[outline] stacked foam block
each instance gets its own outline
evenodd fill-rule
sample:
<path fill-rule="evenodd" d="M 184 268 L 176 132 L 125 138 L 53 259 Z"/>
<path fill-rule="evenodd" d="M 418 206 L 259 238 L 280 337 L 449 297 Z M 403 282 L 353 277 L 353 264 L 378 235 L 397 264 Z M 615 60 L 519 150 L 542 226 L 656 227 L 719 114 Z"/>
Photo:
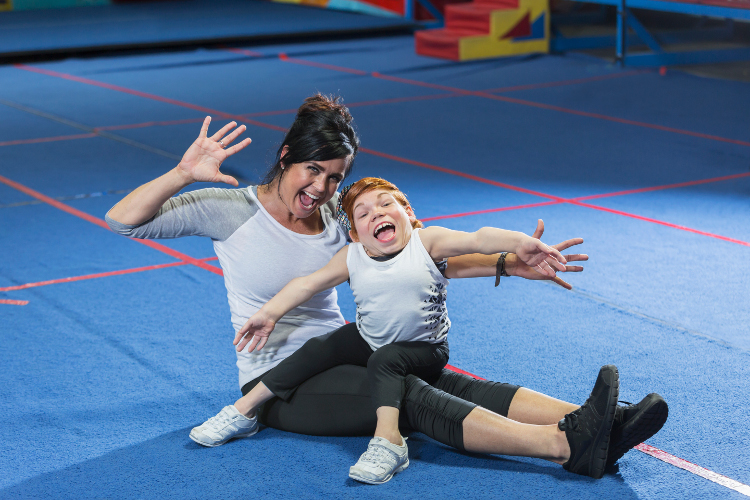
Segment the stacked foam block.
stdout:
<path fill-rule="evenodd" d="M 549 9 L 547 0 L 475 0 L 469 3 L 450 4 L 445 7 L 445 28 L 418 31 L 415 35 L 416 52 L 422 55 L 459 61 L 534 53 L 547 53 L 549 49 Z"/>

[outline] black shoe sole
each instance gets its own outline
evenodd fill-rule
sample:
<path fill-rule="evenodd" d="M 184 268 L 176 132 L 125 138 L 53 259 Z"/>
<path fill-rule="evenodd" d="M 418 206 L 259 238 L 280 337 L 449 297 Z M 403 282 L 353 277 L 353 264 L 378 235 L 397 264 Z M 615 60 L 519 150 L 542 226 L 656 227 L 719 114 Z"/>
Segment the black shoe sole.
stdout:
<path fill-rule="evenodd" d="M 653 436 L 663 427 L 668 417 L 668 406 L 666 402 L 660 395 L 653 393 L 644 398 L 647 402 L 641 410 L 624 424 L 612 432 L 610 439 L 611 443 L 607 459 L 607 467 L 612 466 L 629 450 Z"/>

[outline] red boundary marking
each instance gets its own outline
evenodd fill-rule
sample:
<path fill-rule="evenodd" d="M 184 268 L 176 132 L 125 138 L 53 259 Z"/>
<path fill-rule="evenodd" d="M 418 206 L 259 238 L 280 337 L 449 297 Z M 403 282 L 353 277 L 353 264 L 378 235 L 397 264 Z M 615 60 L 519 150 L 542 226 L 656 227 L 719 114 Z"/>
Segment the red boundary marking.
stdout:
<path fill-rule="evenodd" d="M 370 75 L 375 78 L 423 87 L 436 89 L 458 94 L 461 95 L 473 95 L 477 92 L 458 88 L 424 82 L 387 75 L 377 72 L 371 72 Z"/>
<path fill-rule="evenodd" d="M 750 247 L 750 243 L 744 241 L 694 229 L 688 227 L 670 223 L 621 211 L 580 202 L 573 200 L 568 200 L 568 203 L 579 206 L 590 208 L 623 216 L 656 224 L 697 234 L 745 246 Z"/>
<path fill-rule="evenodd" d="M 687 471 L 726 487 L 736 491 L 746 496 L 750 496 L 750 486 L 744 484 L 675 456 L 664 451 L 644 443 L 641 443 L 634 448 L 639 451 L 663 461 L 669 464 Z"/>
<path fill-rule="evenodd" d="M 637 219 L 691 232 L 750 247 L 750 243 L 686 227 L 603 207 L 588 204 L 572 199 L 567 199 L 487 179 L 481 177 L 450 169 L 408 159 L 360 147 L 360 151 L 377 156 L 469 179 L 499 187 L 561 202 L 567 203 Z M 83 78 L 24 65 L 16 64 L 16 68 L 105 88 L 160 101 L 191 109 L 195 109 L 234 119 L 244 119 L 238 115 L 234 115 L 180 101 Z M 156 245 L 163 247 L 163 251 L 171 255 L 181 254 L 180 259 L 185 260 L 201 267 L 207 266 L 213 272 L 221 273 L 220 269 L 203 263 L 148 240 L 135 240 L 141 243 L 151 246 Z M 75 209 L 43 195 L 35 192 L 36 197 L 68 212 Z M 248 123 L 285 132 L 285 128 L 275 126 L 252 120 L 244 120 Z M 108 227 L 104 221 L 80 212 L 81 216 L 87 220 L 93 219 L 94 223 Z M 427 86 L 437 87 L 454 91 L 467 92 L 460 89 L 429 84 L 423 84 Z M 505 100 L 524 102 L 519 100 L 508 98 L 501 98 Z M 495 99 L 501 97 L 485 94 Z M 397 80 L 410 81 L 404 79 L 393 77 Z M 478 95 L 483 93 L 472 92 L 471 94 Z M 38 197 L 44 196 L 44 199 Z"/>
<path fill-rule="evenodd" d="M 18 300 L 0 299 L 0 304 L 15 305 L 24 306 L 22 305 L 26 305 L 30 302 L 28 301 L 22 300 Z"/>
<path fill-rule="evenodd" d="M 454 372 L 466 375 L 479 380 L 487 380 L 483 378 L 466 371 L 456 367 L 449 364 L 446 364 L 445 368 Z"/>
<path fill-rule="evenodd" d="M 0 181 L 1 182 L 28 195 L 63 211 L 106 229 L 110 230 L 106 222 L 103 220 L 81 211 L 16 182 L 1 176 Z M 217 274 L 223 275 L 222 269 L 213 266 L 163 245 L 149 240 L 143 240 L 133 239 L 132 241 L 145 245 L 180 260 Z"/>
<path fill-rule="evenodd" d="M 506 211 L 538 207 L 559 204 L 564 202 L 558 201 L 550 201 L 544 202 L 530 204 L 513 206 L 482 210 L 470 212 L 461 213 L 431 217 L 420 219 L 423 222 L 461 217 Z"/>
<path fill-rule="evenodd" d="M 264 57 L 265 54 L 258 52 L 245 49 L 236 48 L 228 47 L 221 47 L 221 49 L 227 51 L 248 56 L 253 57 Z"/>
<path fill-rule="evenodd" d="M 94 127 L 95 131 L 119 130 L 141 128 L 156 126 L 166 126 L 184 124 L 197 123 L 201 122 L 206 118 L 196 118 L 192 119 L 188 119 L 167 121 L 156 121 L 131 124 Z"/>
<path fill-rule="evenodd" d="M 574 201 L 580 201 L 625 195 L 642 193 L 660 190 L 678 188 L 704 184 L 742 178 L 750 176 L 750 172 L 744 173 L 712 178 L 666 185 L 634 189 L 630 190 L 608 193 L 575 198 Z"/>
<path fill-rule="evenodd" d="M 0 147 L 7 146 L 27 144 L 32 144 L 50 142 L 70 140 L 83 139 L 88 138 L 92 138 L 98 135 L 94 133 L 88 133 L 86 134 L 77 134 L 73 135 L 59 136 L 40 138 L 0 142 Z"/>
<path fill-rule="evenodd" d="M 446 98 L 451 97 L 455 97 L 460 94 L 449 93 L 447 94 L 433 94 L 429 95 L 386 99 L 367 101 L 362 101 L 350 103 L 345 103 L 347 107 L 351 108 L 363 106 L 377 105 L 395 103 L 408 102 Z M 278 110 L 243 114 L 242 117 L 252 117 L 271 116 L 287 114 L 294 114 L 299 110 L 295 109 L 290 109 L 286 110 Z"/>
<path fill-rule="evenodd" d="M 558 202 L 568 201 L 566 199 L 515 186 L 495 181 L 455 170 L 437 166 L 373 150 L 366 148 L 360 148 L 359 151 L 399 162 L 413 165 L 428 169 L 442 172 L 487 184 L 544 198 L 551 199 Z"/>
<path fill-rule="evenodd" d="M 277 110 L 261 112 L 249 113 L 242 115 L 244 120 L 244 117 L 254 117 L 271 116 L 287 114 L 296 114 L 299 109 L 290 109 L 286 110 Z"/>
<path fill-rule="evenodd" d="M 558 106 L 490 94 L 488 93 L 478 92 L 474 94 L 481 97 L 543 109 L 556 111 L 574 115 L 598 119 L 607 121 L 674 133 L 684 135 L 750 147 L 750 142 L 732 139 L 686 130 L 642 122 L 600 114 L 565 108 Z"/>
<path fill-rule="evenodd" d="M 611 79 L 645 73 L 651 73 L 654 71 L 648 70 L 634 70 L 617 73 L 588 77 L 584 78 L 542 83 L 497 88 L 484 90 L 483 92 L 489 92 L 493 93 L 500 92 L 512 92 L 517 91 L 551 87 L 572 85 L 591 82 Z"/>
<path fill-rule="evenodd" d="M 43 286 L 62 283 L 66 283 L 105 277 L 114 276 L 161 269 L 186 265 L 189 262 L 181 261 L 171 263 L 147 266 L 122 270 L 99 273 L 38 282 L 6 287 L 0 287 L 0 292 L 5 292 L 14 291 Z M 197 259 L 205 262 L 219 259 L 217 257 Z"/>
<path fill-rule="evenodd" d="M 21 64 L 15 64 L 15 68 L 54 77 L 120 92 L 161 102 L 199 111 L 203 113 L 212 114 L 227 119 L 238 120 L 242 120 L 251 124 L 266 128 L 283 131 L 287 129 L 244 118 L 240 115 L 236 115 L 219 111 L 209 108 L 157 95 L 139 91 L 120 86 L 76 76 Z"/>
<path fill-rule="evenodd" d="M 677 467 L 721 485 L 734 490 L 746 496 L 750 496 L 750 486 L 744 484 L 675 456 L 668 453 L 662 450 L 647 444 L 641 443 L 633 448 L 637 450 Z M 469 376 L 476 379 L 482 380 L 486 379 L 451 365 L 447 364 L 445 368 L 452 371 Z"/>
<path fill-rule="evenodd" d="M 368 75 L 369 73 L 364 71 L 327 64 L 304 60 L 303 59 L 291 58 L 284 53 L 279 53 L 278 58 L 283 61 L 302 65 L 326 69 L 358 75 Z"/>

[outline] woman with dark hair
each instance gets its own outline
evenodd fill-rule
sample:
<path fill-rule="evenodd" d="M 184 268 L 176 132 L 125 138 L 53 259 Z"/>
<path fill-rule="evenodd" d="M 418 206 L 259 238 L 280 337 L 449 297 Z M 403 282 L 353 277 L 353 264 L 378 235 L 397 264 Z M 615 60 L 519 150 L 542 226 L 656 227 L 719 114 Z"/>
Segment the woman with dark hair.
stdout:
<path fill-rule="evenodd" d="M 106 218 L 113 231 L 135 238 L 172 238 L 191 235 L 210 236 L 222 268 L 235 332 L 291 279 L 310 274 L 324 265 L 346 244 L 346 236 L 334 218 L 337 187 L 349 173 L 360 144 L 349 113 L 339 99 L 317 95 L 306 99 L 278 150 L 275 163 L 261 185 L 240 189 L 204 189 L 173 196 L 193 182 L 223 182 L 237 187 L 237 180 L 220 172 L 221 162 L 250 144 L 250 138 L 231 145 L 246 128 L 231 122 L 209 138 L 210 117 L 205 119 L 199 136 L 173 170 L 133 191 L 110 210 Z M 581 407 L 514 385 L 477 380 L 445 369 L 436 379 L 425 381 L 412 376 L 407 377 L 402 405 L 404 425 L 460 450 L 542 458 L 562 464 L 569 471 L 600 478 L 605 464 L 613 463 L 629 449 L 654 434 L 666 420 L 667 405 L 659 395 L 649 395 L 637 405 L 616 408 L 609 447 L 596 434 L 597 427 L 586 416 L 604 411 L 591 399 Z M 302 383 L 288 402 L 275 398 L 262 405 L 257 417 L 260 423 L 282 430 L 313 435 L 372 435 L 376 422 L 364 368 L 344 365 L 326 371 Z M 335 288 L 318 294 L 285 316 L 262 352 L 237 352 L 241 393 L 248 393 L 268 371 L 301 347 L 309 339 L 336 330 L 345 323 L 339 309 Z M 501 256 L 469 255 L 448 259 L 445 275 L 449 278 L 512 275 L 533 279 L 548 279 L 524 265 L 512 254 Z M 201 432 L 212 433 L 214 444 L 255 432 L 233 406 L 226 406 Z M 598 379 L 594 392 L 602 392 L 617 381 L 610 370 Z M 530 432 L 532 426 L 550 426 L 560 421 L 559 428 L 546 433 Z M 560 252 L 583 241 L 574 238 L 554 246 Z M 571 450 L 558 434 L 560 430 L 577 445 Z M 568 262 L 588 259 L 585 255 L 565 255 Z M 544 227 L 540 223 L 533 237 L 540 238 Z M 567 266 L 567 271 L 581 271 L 579 266 Z M 577 417 L 561 419 L 572 412 Z"/>

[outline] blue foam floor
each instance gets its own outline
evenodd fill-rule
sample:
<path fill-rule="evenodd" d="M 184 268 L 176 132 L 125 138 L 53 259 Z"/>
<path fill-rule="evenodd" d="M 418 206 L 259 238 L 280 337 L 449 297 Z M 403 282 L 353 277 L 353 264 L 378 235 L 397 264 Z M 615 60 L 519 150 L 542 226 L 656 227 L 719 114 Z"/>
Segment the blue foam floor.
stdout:
<path fill-rule="evenodd" d="M 181 101 L 169 103 L 10 67 L 0 67 L 0 98 L 34 108 L 32 113 L 0 104 L 0 142 L 84 133 L 38 113 L 47 113 L 91 127 L 201 118 L 205 113 L 185 107 L 196 105 L 231 114 L 283 111 L 254 119 L 247 132 L 254 144 L 225 163 L 225 170 L 253 183 L 273 157 L 282 133 L 267 127 L 288 127 L 302 98 L 317 91 L 342 94 L 351 107 L 364 147 L 396 158 L 360 153 L 351 179 L 377 174 L 393 181 L 408 194 L 419 217 L 427 218 L 691 181 L 749 172 L 750 146 L 470 95 L 417 100 L 446 91 L 372 77 L 373 70 L 422 82 L 475 90 L 541 84 L 506 95 L 534 102 L 746 141 L 747 85 L 701 79 L 681 74 L 627 73 L 590 59 L 547 56 L 458 64 L 417 57 L 410 38 L 395 38 L 256 47 L 266 57 L 246 57 L 220 50 L 59 61 L 37 67 Z M 1 498 L 223 498 L 235 496 L 321 498 L 625 498 L 630 499 L 747 498 L 738 493 L 633 450 L 599 482 L 574 475 L 542 460 L 461 454 L 416 433 L 409 439 L 411 467 L 384 486 L 367 488 L 348 479 L 345 472 L 366 446 L 367 438 L 318 438 L 263 429 L 256 437 L 203 450 L 187 438 L 188 431 L 238 396 L 232 334 L 222 277 L 193 266 L 183 266 L 5 292 L 0 299 L 29 300 L 25 307 L 0 303 L 0 410 L 13 425 L 3 427 L 0 461 Z M 445 218 L 433 223 L 469 232 L 488 225 L 532 233 L 538 217 L 546 221 L 545 243 L 581 236 L 590 259 L 583 273 L 563 277 L 576 287 L 572 293 L 550 284 L 505 278 L 496 289 L 491 279 L 451 281 L 448 305 L 451 312 L 451 364 L 483 377 L 520 384 L 565 400 L 583 402 L 601 364 L 616 363 L 621 373 L 621 399 L 636 401 L 649 392 L 659 392 L 670 402 L 670 420 L 647 444 L 746 484 L 750 484 L 750 436 L 746 433 L 750 371 L 747 294 L 748 259 L 749 177 L 736 180 L 589 200 L 591 204 L 733 238 L 735 243 L 570 203 Z M 110 130 L 111 137 L 0 146 L 0 175 L 99 218 L 127 192 L 171 169 L 201 129 L 199 122 Z M 51 207 L 0 182 L 0 287 L 173 262 L 173 258 Z M 198 259 L 212 256 L 211 241 L 190 238 L 159 242 Z M 279 52 L 307 61 L 366 71 L 364 75 L 279 60 Z M 338 287 L 342 313 L 351 321 L 356 313 L 347 284 Z M 451 170 L 442 172 L 404 162 L 401 158 Z M 492 182 L 533 190 L 538 194 L 500 187 Z M 401 102 L 355 104 L 399 97 Z M 228 120 L 214 116 L 213 131 Z"/>

